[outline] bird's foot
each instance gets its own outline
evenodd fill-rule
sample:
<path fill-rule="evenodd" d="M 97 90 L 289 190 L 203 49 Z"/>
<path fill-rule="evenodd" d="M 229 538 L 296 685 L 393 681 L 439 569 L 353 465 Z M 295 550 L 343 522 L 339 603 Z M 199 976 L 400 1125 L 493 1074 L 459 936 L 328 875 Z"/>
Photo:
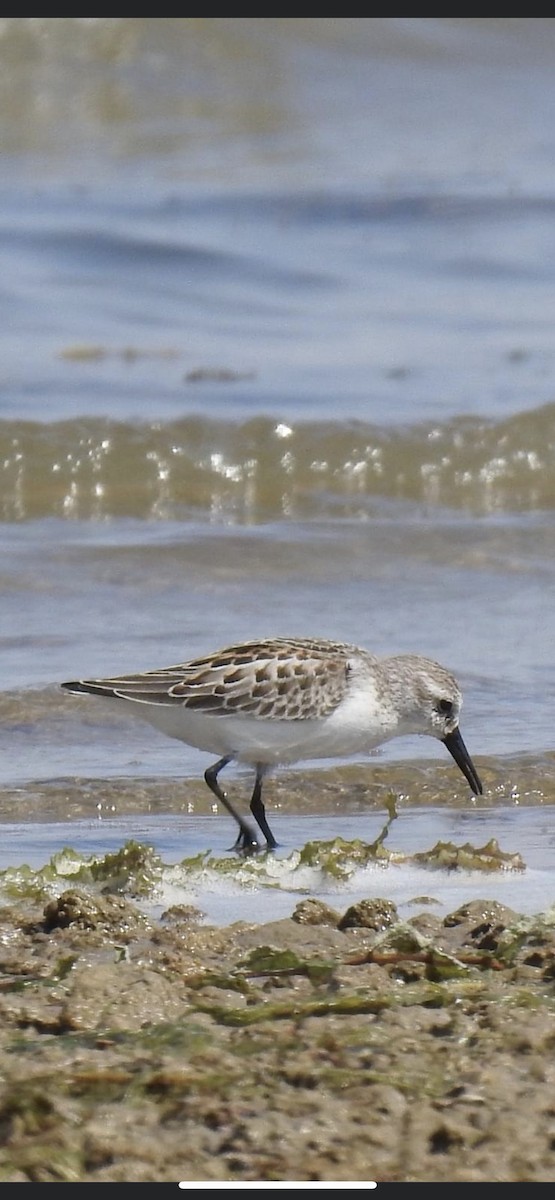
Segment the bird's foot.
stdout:
<path fill-rule="evenodd" d="M 234 845 L 229 848 L 244 856 L 248 856 L 256 854 L 262 849 L 254 832 L 247 827 L 241 828 L 241 830 Z"/>

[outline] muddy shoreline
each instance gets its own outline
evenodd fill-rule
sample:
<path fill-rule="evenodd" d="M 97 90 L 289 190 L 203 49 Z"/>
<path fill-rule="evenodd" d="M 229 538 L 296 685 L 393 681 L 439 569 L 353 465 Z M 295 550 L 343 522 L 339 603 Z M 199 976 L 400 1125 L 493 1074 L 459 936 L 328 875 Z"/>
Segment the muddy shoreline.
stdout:
<path fill-rule="evenodd" d="M 301 900 L 290 918 L 260 925 L 241 922 L 225 928 L 206 926 L 195 909 L 175 907 L 156 924 L 126 898 L 73 888 L 48 903 L 27 901 L 0 910 L 0 1181 L 5 1182 L 346 1181 L 439 1182 L 551 1182 L 555 1176 L 555 914 L 524 918 L 496 902 L 476 901 L 441 919 L 425 909 L 402 923 L 391 901 L 371 898 L 340 914 L 316 900 Z"/>

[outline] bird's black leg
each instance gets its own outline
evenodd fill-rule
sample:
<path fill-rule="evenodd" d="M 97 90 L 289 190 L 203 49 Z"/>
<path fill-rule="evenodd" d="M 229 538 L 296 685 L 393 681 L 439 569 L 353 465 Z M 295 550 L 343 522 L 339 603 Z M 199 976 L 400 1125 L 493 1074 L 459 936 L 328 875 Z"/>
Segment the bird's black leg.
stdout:
<path fill-rule="evenodd" d="M 222 790 L 217 781 L 218 773 L 233 760 L 233 756 L 229 755 L 222 758 L 205 771 L 204 778 L 209 788 L 216 797 L 224 806 L 239 826 L 240 832 L 233 848 L 247 852 L 254 852 L 260 848 L 256 834 L 249 824 L 241 817 Z"/>
<path fill-rule="evenodd" d="M 264 773 L 260 764 L 257 769 L 255 785 L 250 804 L 250 809 L 255 819 L 266 839 L 268 847 L 272 849 L 277 847 L 277 843 L 268 824 L 265 813 L 265 807 L 262 801 L 261 795 L 262 791 L 262 782 Z"/>

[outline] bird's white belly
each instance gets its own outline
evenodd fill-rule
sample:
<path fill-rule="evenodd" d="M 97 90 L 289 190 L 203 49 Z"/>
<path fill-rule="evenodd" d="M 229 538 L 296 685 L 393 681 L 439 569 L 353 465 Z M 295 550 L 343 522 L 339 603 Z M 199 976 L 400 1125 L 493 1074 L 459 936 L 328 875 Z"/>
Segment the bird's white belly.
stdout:
<path fill-rule="evenodd" d="M 393 734 L 387 722 L 377 722 L 368 710 L 368 697 L 363 709 L 355 695 L 325 718 L 296 720 L 256 719 L 250 716 L 219 716 L 190 710 L 183 706 L 145 704 L 129 701 L 128 710 L 169 736 L 221 757 L 229 754 L 241 763 L 266 765 L 295 762 L 304 759 L 343 757 L 371 750 Z"/>

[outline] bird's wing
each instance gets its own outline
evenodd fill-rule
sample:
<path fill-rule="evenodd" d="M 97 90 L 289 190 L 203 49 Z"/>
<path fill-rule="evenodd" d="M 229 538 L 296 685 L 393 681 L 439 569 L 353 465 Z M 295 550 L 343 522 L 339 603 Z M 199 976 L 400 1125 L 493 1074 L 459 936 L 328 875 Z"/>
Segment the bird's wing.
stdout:
<path fill-rule="evenodd" d="M 208 657 L 166 668 L 134 675 L 63 684 L 68 691 L 84 692 L 155 705 L 176 705 L 217 716 L 248 715 L 256 719 L 300 720 L 322 718 L 334 710 L 345 695 L 349 670 L 347 648 L 336 644 L 305 639 L 294 641 L 277 639 L 248 643 L 228 648 Z"/>

